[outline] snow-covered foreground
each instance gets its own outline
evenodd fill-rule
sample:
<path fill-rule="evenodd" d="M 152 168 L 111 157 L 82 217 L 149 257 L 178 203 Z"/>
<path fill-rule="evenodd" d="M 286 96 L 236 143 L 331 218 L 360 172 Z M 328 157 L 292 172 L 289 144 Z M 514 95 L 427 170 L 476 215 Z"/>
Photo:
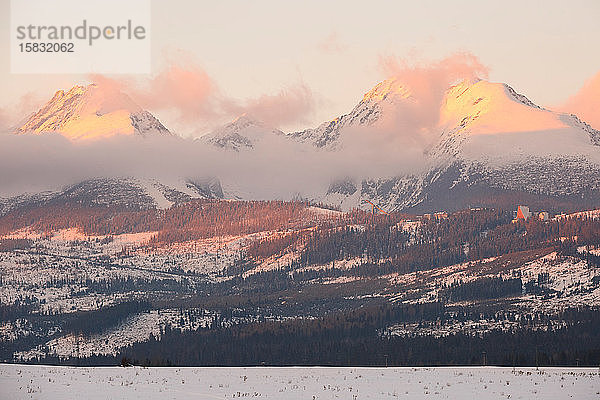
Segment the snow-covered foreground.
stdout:
<path fill-rule="evenodd" d="M 494 367 L 474 368 L 344 368 L 302 367 L 280 368 L 268 367 L 246 368 L 144 368 L 98 367 L 94 368 L 16 365 L 0 364 L 0 399 L 55 399 L 72 398 L 101 399 L 124 398 L 157 399 L 189 398 L 200 399 L 264 398 L 273 399 L 391 399 L 399 398 L 416 399 L 579 399 L 600 399 L 600 375 L 597 368 L 542 368 L 538 371 L 533 368 L 498 368 Z"/>

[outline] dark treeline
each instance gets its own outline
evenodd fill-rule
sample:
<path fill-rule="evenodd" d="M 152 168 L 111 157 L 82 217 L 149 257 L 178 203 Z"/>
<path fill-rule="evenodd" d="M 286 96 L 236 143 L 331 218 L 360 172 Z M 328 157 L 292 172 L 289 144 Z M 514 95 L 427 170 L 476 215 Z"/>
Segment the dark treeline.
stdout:
<path fill-rule="evenodd" d="M 400 215 L 382 216 L 373 216 L 366 224 L 352 225 L 330 229 L 318 229 L 309 236 L 301 237 L 302 242 L 295 247 L 303 249 L 296 267 L 304 267 L 309 265 L 334 263 L 338 260 L 361 258 L 362 261 L 356 272 L 360 275 L 371 275 L 398 272 L 403 273 L 429 269 L 469 261 L 468 252 L 464 249 L 482 233 L 506 223 L 510 219 L 503 213 L 493 210 L 474 210 L 455 213 L 442 221 L 422 219 L 413 231 L 404 229 L 404 221 Z M 270 252 L 277 253 L 277 249 Z"/>
<path fill-rule="evenodd" d="M 262 240 L 253 242 L 246 250 L 246 255 L 252 259 L 264 259 L 282 254 L 286 251 L 297 251 L 307 234 L 300 232 L 292 231 Z"/>
<path fill-rule="evenodd" d="M 139 278 L 125 277 L 127 278 L 117 277 L 119 278 L 94 280 L 90 279 L 82 280 L 82 285 L 86 287 L 85 293 L 98 293 L 103 294 L 135 292 L 135 291 L 148 293 L 165 291 L 182 294 L 194 291 L 196 286 L 189 281 L 185 279 L 178 280 L 173 278 Z"/>
<path fill-rule="evenodd" d="M 100 333 L 105 329 L 117 325 L 131 315 L 136 314 L 140 312 L 149 310 L 151 307 L 147 301 L 139 301 L 133 300 L 116 304 L 112 306 L 90 311 L 82 311 L 71 314 L 62 327 L 63 333 L 67 333 L 87 335 L 94 333 Z"/>
<path fill-rule="evenodd" d="M 28 315 L 39 306 L 40 302 L 37 298 L 30 296 L 26 296 L 22 297 L 19 297 L 11 303 L 4 303 L 0 302 L 0 321 L 6 322 L 11 321 L 24 317 Z"/>
<path fill-rule="evenodd" d="M 499 278 L 483 278 L 468 282 L 455 282 L 448 287 L 441 290 L 440 296 L 446 300 L 452 302 L 471 300 L 494 299 L 521 294 L 522 290 L 522 282 L 520 278 L 511 278 L 507 279 Z"/>
<path fill-rule="evenodd" d="M 442 221 L 424 220 L 414 232 L 406 232 L 397 221 L 386 218 L 377 218 L 372 223 L 356 227 L 351 226 L 335 229 L 317 231 L 307 241 L 300 259 L 301 265 L 324 264 L 337 260 L 360 257 L 371 263 L 381 260 L 389 261 L 391 271 L 410 272 L 421 269 L 428 269 L 462 262 L 468 259 L 465 249 L 465 243 L 472 241 L 482 232 L 493 228 L 506 222 L 506 218 L 500 213 L 492 210 L 459 212 Z"/>
<path fill-rule="evenodd" d="M 360 227 L 348 226 L 332 229 L 318 229 L 308 237 L 300 237 L 301 243 L 295 247 L 302 250 L 300 258 L 295 264 L 296 269 L 316 264 L 335 265 L 335 261 L 359 257 L 362 261 L 351 273 L 363 276 L 372 276 L 395 272 L 403 273 L 427 270 L 459 263 L 538 249 L 554 248 L 562 252 L 575 252 L 576 245 L 600 245 L 600 220 L 584 218 L 574 218 L 555 221 L 540 221 L 533 218 L 526 222 L 511 223 L 510 214 L 492 210 L 470 210 L 456 213 L 441 221 L 423 220 L 421 226 L 410 234 L 400 229 L 398 223 L 382 218 Z M 597 265 L 599 258 L 588 252 L 584 255 L 591 265 Z M 269 253 L 275 254 L 283 249 L 270 249 Z M 285 247 L 294 246 L 286 242 Z"/>
<path fill-rule="evenodd" d="M 564 256 L 568 256 L 577 258 L 586 261 L 589 266 L 597 268 L 600 267 L 600 256 L 592 253 L 588 250 L 578 251 L 577 247 L 573 242 L 569 242 L 563 244 L 560 249 L 560 254 Z"/>
<path fill-rule="evenodd" d="M 22 315 L 17 316 L 21 318 L 26 317 L 28 322 L 34 329 L 30 334 L 19 338 L 17 340 L 4 342 L 0 348 L 0 359 L 4 361 L 13 360 L 14 352 L 46 343 L 50 339 L 68 334 L 88 336 L 94 334 L 100 334 L 120 323 L 131 316 L 151 309 L 150 303 L 143 300 L 128 300 L 117 304 L 90 311 L 80 311 L 63 314 L 55 314 L 45 313 Z M 54 331 L 53 335 L 48 336 L 48 330 Z"/>
<path fill-rule="evenodd" d="M 31 247 L 32 241 L 28 239 L 14 239 L 7 238 L 3 239 L 0 239 L 0 252 L 27 249 Z"/>
<path fill-rule="evenodd" d="M 578 365 L 597 366 L 600 362 L 600 337 L 596 334 L 600 326 L 600 312 L 596 310 L 568 310 L 554 318 L 567 322 L 564 327 L 550 330 L 520 328 L 510 332 L 494 330 L 478 336 L 460 333 L 438 338 L 427 336 L 404 337 L 382 334 L 382 328 L 393 322 L 430 320 L 445 315 L 442 304 L 434 304 L 397 307 L 387 306 L 358 310 L 352 313 L 337 313 L 318 319 L 305 319 L 280 322 L 271 321 L 233 326 L 226 329 L 218 326 L 193 332 L 167 331 L 160 340 L 153 338 L 148 342 L 135 344 L 115 357 L 93 357 L 81 360 L 61 360 L 62 363 L 75 363 L 82 365 L 118 364 L 124 359 L 138 365 L 223 366 L 256 365 L 327 365 L 382 366 L 386 364 L 391 366 L 452 365 L 482 365 L 482 353 L 486 352 L 488 363 L 492 365 L 539 365 L 543 366 Z M 46 363 L 54 360 L 45 359 L 38 361 Z"/>

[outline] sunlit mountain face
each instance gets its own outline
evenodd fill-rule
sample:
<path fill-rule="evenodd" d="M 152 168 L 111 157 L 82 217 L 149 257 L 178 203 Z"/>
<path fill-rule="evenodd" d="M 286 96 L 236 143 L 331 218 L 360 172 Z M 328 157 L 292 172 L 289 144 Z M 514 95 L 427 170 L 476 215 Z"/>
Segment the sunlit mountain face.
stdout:
<path fill-rule="evenodd" d="M 472 134 L 486 134 L 518 132 L 558 129 L 566 127 L 564 123 L 558 119 L 557 115 L 534 104 L 524 96 L 519 94 L 506 84 L 478 80 L 474 82 L 465 81 L 449 89 L 446 95 L 440 111 L 440 126 L 454 126 L 464 122 L 468 123 Z"/>
<path fill-rule="evenodd" d="M 19 133 L 33 132 L 38 134 L 46 132 L 58 132 L 73 140 L 96 140 L 111 137 L 117 135 L 146 135 L 163 134 L 170 135 L 169 131 L 151 114 L 140 107 L 128 96 L 115 87 L 95 84 L 84 86 L 75 86 L 66 92 L 62 90 L 57 91 L 52 99 L 33 115 L 18 129 Z"/>
<path fill-rule="evenodd" d="M 589 155 L 593 158 L 597 150 L 596 144 L 598 132 L 571 115 L 551 111 L 535 104 L 506 84 L 494 83 L 481 80 L 473 83 L 465 82 L 450 88 L 447 92 L 440 110 L 440 122 L 439 126 L 443 139 L 449 140 L 450 136 L 461 136 L 463 140 L 467 139 L 471 147 L 464 151 L 471 151 L 471 156 L 476 156 L 473 151 L 480 151 L 482 157 L 490 156 L 489 152 L 508 159 L 518 154 L 541 155 L 547 154 L 562 155 Z M 476 149 L 477 144 L 488 147 Z"/>

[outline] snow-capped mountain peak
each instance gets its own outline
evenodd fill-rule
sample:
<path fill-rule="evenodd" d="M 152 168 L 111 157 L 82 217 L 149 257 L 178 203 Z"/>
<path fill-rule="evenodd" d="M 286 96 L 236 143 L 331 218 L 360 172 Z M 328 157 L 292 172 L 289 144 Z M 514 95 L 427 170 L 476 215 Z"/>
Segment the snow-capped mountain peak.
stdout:
<path fill-rule="evenodd" d="M 224 126 L 224 130 L 235 131 L 240 131 L 246 129 L 250 127 L 264 127 L 265 123 L 259 120 L 247 113 L 244 113 L 236 118 L 232 121 Z"/>
<path fill-rule="evenodd" d="M 412 95 L 411 91 L 396 78 L 393 78 L 382 81 L 366 93 L 363 97 L 362 102 L 380 102 L 389 99 L 409 99 Z"/>
<path fill-rule="evenodd" d="M 518 93 L 511 87 L 503 83 L 494 83 L 483 80 L 473 82 L 464 81 L 448 90 L 441 107 L 440 114 L 440 125 L 445 128 L 457 126 L 464 128 L 468 127 L 471 134 L 489 134 L 560 129 L 566 127 L 557 115 L 536 105 L 524 96 Z"/>
<path fill-rule="evenodd" d="M 131 135 L 136 134 L 144 136 L 156 134 L 171 135 L 169 131 L 153 116 L 138 105 L 127 95 L 117 88 L 110 85 L 100 85 L 93 83 L 86 86 L 77 85 L 66 92 L 62 90 L 57 91 L 50 101 L 34 114 L 18 129 L 17 133 L 33 132 L 39 134 L 45 132 L 58 132 L 73 140 L 105 138 L 116 135 Z"/>
<path fill-rule="evenodd" d="M 411 118 L 411 109 L 431 114 L 428 121 L 436 121 L 425 136 L 430 142 L 424 149 L 425 173 L 399 175 L 393 178 L 374 177 L 352 182 L 353 192 L 346 190 L 350 185 L 333 185 L 321 200 L 347 208 L 358 207 L 361 199 L 369 199 L 390 209 L 424 208 L 458 208 L 479 202 L 498 203 L 512 197 L 537 196 L 555 199 L 572 196 L 582 203 L 591 204 L 598 198 L 597 191 L 600 186 L 600 133 L 574 116 L 559 113 L 540 107 L 508 85 L 476 79 L 461 82 L 445 91 L 440 98 L 440 102 L 419 103 L 421 98 L 417 92 L 412 93 L 395 80 L 381 82 L 365 95 L 351 112 L 313 129 L 294 134 L 299 139 L 311 142 L 318 147 L 343 151 L 344 128 L 353 127 L 352 134 L 356 134 L 356 128 L 364 128 L 367 142 L 369 129 L 387 121 L 398 124 L 397 131 L 402 133 L 402 118 Z M 387 118 L 397 110 L 401 110 L 397 118 Z M 394 129 L 394 125 L 382 125 L 386 130 Z M 496 199 L 496 195 L 501 193 L 504 198 Z"/>
<path fill-rule="evenodd" d="M 376 124 L 384 113 L 384 109 L 391 107 L 400 102 L 406 101 L 413 102 L 415 101 L 410 90 L 395 78 L 382 81 L 366 93 L 358 104 L 349 113 L 322 124 L 316 128 L 306 130 L 290 134 L 291 138 L 303 142 L 311 143 L 317 147 L 333 149 L 339 145 L 338 140 L 342 131 L 346 128 L 351 127 L 367 127 Z"/>
<path fill-rule="evenodd" d="M 263 122 L 246 113 L 244 113 L 232 121 L 208 134 L 200 139 L 219 148 L 238 151 L 249 148 L 252 148 L 267 137 L 272 136 L 282 136 L 283 132 L 269 126 Z"/>

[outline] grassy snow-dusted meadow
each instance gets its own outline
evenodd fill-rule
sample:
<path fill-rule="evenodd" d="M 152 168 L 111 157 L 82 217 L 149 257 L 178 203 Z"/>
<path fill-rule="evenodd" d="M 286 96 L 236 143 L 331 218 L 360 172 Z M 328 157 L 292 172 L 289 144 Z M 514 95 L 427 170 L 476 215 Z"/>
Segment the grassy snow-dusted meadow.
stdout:
<path fill-rule="evenodd" d="M 5 399 L 108 399 L 117 398 L 162 399 L 183 398 L 206 399 L 258 398 L 279 399 L 393 399 L 397 398 L 418 399 L 570 399 L 600 399 L 600 373 L 598 369 L 586 368 L 500 368 L 496 367 L 400 368 L 346 368 L 300 367 L 278 368 L 265 367 L 245 368 L 176 368 L 66 367 L 1 364 L 0 369 L 0 398 Z"/>

